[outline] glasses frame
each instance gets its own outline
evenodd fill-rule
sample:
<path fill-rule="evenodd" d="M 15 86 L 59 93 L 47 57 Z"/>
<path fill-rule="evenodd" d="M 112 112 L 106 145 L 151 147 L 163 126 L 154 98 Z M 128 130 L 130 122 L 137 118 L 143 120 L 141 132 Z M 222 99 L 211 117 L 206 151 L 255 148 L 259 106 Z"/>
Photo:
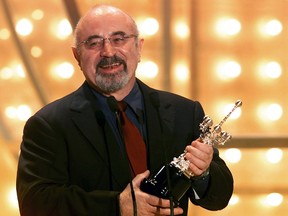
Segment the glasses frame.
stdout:
<path fill-rule="evenodd" d="M 111 40 L 113 36 L 115 36 L 119 35 L 123 37 L 125 39 L 134 38 L 138 38 L 138 35 L 134 34 L 122 34 L 116 33 L 118 34 L 113 34 L 112 36 L 108 37 L 101 37 L 94 35 L 96 36 L 92 36 L 88 37 L 88 39 L 82 41 L 77 44 L 77 48 L 79 49 L 79 47 L 83 44 L 85 45 L 90 41 L 95 38 L 97 38 L 101 40 L 101 42 L 98 48 L 96 45 L 94 49 L 102 49 L 104 46 L 106 40 L 109 41 L 110 45 L 114 47 L 119 47 L 121 46 L 117 46 L 113 45 L 113 41 L 111 44 Z M 86 46 L 84 46 L 88 49 L 92 49 L 90 48 Z M 124 42 L 123 46 L 125 44 Z"/>

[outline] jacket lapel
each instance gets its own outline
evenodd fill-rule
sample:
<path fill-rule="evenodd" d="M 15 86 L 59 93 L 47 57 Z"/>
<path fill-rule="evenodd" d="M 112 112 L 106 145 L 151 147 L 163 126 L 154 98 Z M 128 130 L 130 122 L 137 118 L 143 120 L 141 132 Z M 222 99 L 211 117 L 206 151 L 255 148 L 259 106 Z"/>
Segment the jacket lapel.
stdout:
<path fill-rule="evenodd" d="M 74 100 L 71 106 L 72 115 L 72 119 L 75 125 L 93 146 L 101 159 L 110 171 L 110 175 L 113 177 L 113 181 L 121 187 L 125 186 L 129 180 L 128 164 L 123 155 L 124 154 L 119 154 L 120 148 L 110 126 L 106 121 L 104 115 L 100 109 L 98 104 L 96 98 L 91 91 L 87 83 L 84 83 L 80 89 L 76 91 Z"/>
<path fill-rule="evenodd" d="M 80 89 L 76 91 L 74 100 L 71 105 L 72 119 L 76 126 L 87 139 L 95 149 L 99 156 L 107 167 L 111 170 L 111 175 L 114 181 L 118 186 L 123 187 L 130 181 L 129 177 L 130 175 L 128 163 L 125 156 L 119 153 L 121 150 L 117 142 L 112 130 L 109 125 L 105 120 L 102 112 L 99 108 L 99 106 L 87 83 L 84 83 Z M 161 99 L 161 94 L 157 91 L 150 88 L 137 79 L 144 98 L 144 104 L 147 127 L 147 141 L 148 167 L 153 174 L 160 169 L 166 162 L 170 162 L 174 154 L 174 150 L 170 144 L 173 137 L 172 130 L 173 132 L 175 114 L 174 107 L 168 103 L 164 103 Z M 159 107 L 154 106 L 151 100 L 151 95 L 153 92 L 159 94 Z M 161 128 L 161 123 L 163 127 L 163 131 Z M 168 158 L 164 158 L 166 154 Z"/>
<path fill-rule="evenodd" d="M 170 162 L 174 154 L 169 141 L 173 140 L 172 139 L 172 133 L 174 125 L 175 112 L 173 106 L 168 103 L 164 103 L 161 99 L 159 92 L 150 88 L 144 84 L 142 82 L 138 81 L 140 87 L 144 98 L 145 110 L 146 115 L 148 147 L 148 159 L 149 163 L 148 166 L 151 172 L 154 173 L 158 171 L 166 162 Z M 157 94 L 159 97 L 159 106 L 156 106 L 151 98 L 153 94 Z"/>

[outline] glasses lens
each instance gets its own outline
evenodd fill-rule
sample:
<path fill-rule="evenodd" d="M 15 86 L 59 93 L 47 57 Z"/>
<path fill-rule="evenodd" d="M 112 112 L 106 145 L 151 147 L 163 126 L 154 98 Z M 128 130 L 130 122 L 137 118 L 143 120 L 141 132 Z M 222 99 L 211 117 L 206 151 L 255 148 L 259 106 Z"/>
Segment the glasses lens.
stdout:
<path fill-rule="evenodd" d="M 124 36 L 126 35 L 114 35 L 110 37 L 110 43 L 114 46 L 118 47 L 124 45 L 127 39 L 128 38 Z"/>
<path fill-rule="evenodd" d="M 98 48 L 102 46 L 103 42 L 103 38 L 92 38 L 88 40 L 85 42 L 86 47 L 89 49 Z"/>
<path fill-rule="evenodd" d="M 102 48 L 105 42 L 105 40 L 109 40 L 110 44 L 115 47 L 120 47 L 124 45 L 126 45 L 125 44 L 129 38 L 136 37 L 138 37 L 133 35 L 119 34 L 115 34 L 117 35 L 112 35 L 112 36 L 108 38 L 94 37 L 87 40 L 84 43 L 87 49 L 97 49 Z"/>

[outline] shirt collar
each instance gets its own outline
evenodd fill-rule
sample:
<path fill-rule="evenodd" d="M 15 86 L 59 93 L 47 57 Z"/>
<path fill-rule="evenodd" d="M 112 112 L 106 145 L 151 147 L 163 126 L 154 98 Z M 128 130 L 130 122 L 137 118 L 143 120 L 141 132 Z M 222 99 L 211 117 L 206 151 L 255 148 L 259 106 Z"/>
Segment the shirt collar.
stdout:
<path fill-rule="evenodd" d="M 135 113 L 138 113 L 138 110 L 143 110 L 143 103 L 142 94 L 139 88 L 139 86 L 137 82 L 135 82 L 135 84 L 129 94 L 123 99 L 130 107 Z"/>
<path fill-rule="evenodd" d="M 128 95 L 123 99 L 136 114 L 141 110 L 142 111 L 144 106 L 143 105 L 143 101 L 142 94 L 140 90 L 139 86 L 137 82 L 136 81 L 132 89 Z M 99 101 L 100 102 L 100 106 L 105 109 L 108 108 L 107 99 L 108 98 L 97 91 L 95 89 L 91 88 L 94 94 Z"/>

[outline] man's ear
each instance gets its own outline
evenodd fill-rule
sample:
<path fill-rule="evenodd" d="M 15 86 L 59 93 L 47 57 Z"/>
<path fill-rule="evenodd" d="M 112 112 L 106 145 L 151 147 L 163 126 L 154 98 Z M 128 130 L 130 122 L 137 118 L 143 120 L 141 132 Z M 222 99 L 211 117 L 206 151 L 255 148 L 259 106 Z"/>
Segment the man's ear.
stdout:
<path fill-rule="evenodd" d="M 79 66 L 80 66 L 80 58 L 79 53 L 76 47 L 72 47 L 72 50 L 74 57 L 77 61 Z"/>
<path fill-rule="evenodd" d="M 144 40 L 142 37 L 138 42 L 138 47 L 139 51 L 138 52 L 138 62 L 142 61 L 141 60 L 141 53 L 144 42 Z"/>

